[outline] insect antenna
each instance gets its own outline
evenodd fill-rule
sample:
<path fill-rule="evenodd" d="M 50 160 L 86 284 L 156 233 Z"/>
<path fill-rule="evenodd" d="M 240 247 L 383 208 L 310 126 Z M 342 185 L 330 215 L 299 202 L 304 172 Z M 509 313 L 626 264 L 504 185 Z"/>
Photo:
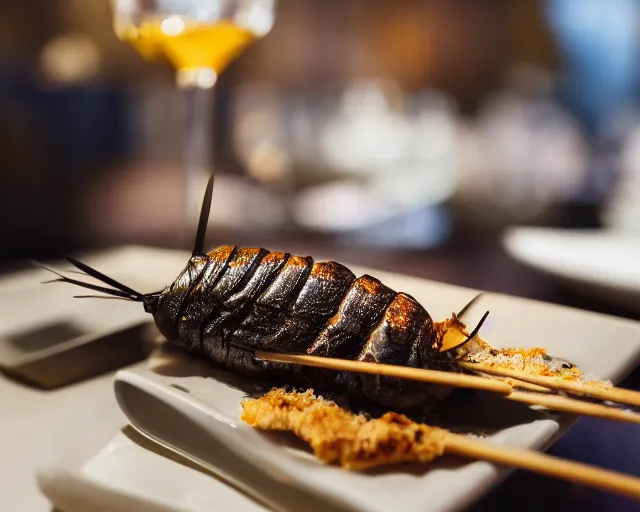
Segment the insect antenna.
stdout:
<path fill-rule="evenodd" d="M 489 311 L 486 311 L 484 315 L 470 334 L 465 341 L 465 343 L 469 341 L 475 337 L 478 333 L 485 321 L 489 314 Z"/>
<path fill-rule="evenodd" d="M 483 294 L 484 293 L 479 293 L 473 298 L 457 313 L 456 317 L 457 319 L 461 319 L 467 312 L 479 299 Z"/>
<path fill-rule="evenodd" d="M 105 295 L 74 295 L 73 298 L 90 298 L 105 299 L 116 300 L 131 301 L 131 299 L 122 297 L 111 296 Z"/>
<path fill-rule="evenodd" d="M 199 256 L 204 255 L 204 244 L 209 218 L 212 199 L 214 176 L 212 175 L 209 179 L 205 192 L 198 225 L 192 256 Z"/>
<path fill-rule="evenodd" d="M 478 333 L 485 321 L 489 314 L 489 311 L 486 311 L 485 313 L 471 333 L 467 336 L 465 340 L 460 343 L 456 344 L 455 346 L 449 347 L 442 352 L 449 352 L 458 348 L 464 345 L 474 338 Z"/>
<path fill-rule="evenodd" d="M 43 282 L 43 284 L 58 282 L 62 282 L 72 284 L 95 291 L 104 293 L 115 298 L 121 298 L 125 300 L 140 302 L 143 300 L 144 296 L 135 291 L 135 295 L 126 291 L 114 289 L 88 283 L 67 277 L 45 266 L 41 265 L 43 269 L 50 271 L 59 277 L 59 278 Z"/>
<path fill-rule="evenodd" d="M 84 272 L 88 275 L 97 279 L 111 286 L 129 294 L 133 296 L 142 297 L 142 294 L 126 286 L 98 271 L 81 262 L 74 259 L 68 256 L 67 260 L 75 266 Z"/>

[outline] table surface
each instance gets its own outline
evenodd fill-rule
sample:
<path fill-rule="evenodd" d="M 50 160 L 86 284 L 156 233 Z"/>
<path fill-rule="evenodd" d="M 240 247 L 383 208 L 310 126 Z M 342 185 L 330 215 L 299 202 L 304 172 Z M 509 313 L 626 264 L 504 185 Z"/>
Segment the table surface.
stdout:
<path fill-rule="evenodd" d="M 332 258 L 344 262 L 408 274 L 438 281 L 551 302 L 639 320 L 640 315 L 632 310 L 625 310 L 574 293 L 552 280 L 511 260 L 502 249 L 495 233 L 462 232 L 441 248 L 429 250 L 391 250 L 387 251 L 335 245 L 322 240 L 301 237 L 264 240 L 254 239 L 251 245 L 261 244 L 274 249 L 285 247 L 292 252 L 316 254 L 330 253 Z M 0 460 L 0 495 L 4 499 L 2 510 L 51 511 L 51 506 L 37 488 L 34 473 L 35 464 L 58 442 L 61 430 L 72 427 L 80 432 L 97 419 L 122 416 L 112 392 L 112 374 L 107 374 L 60 390 L 40 391 L 0 376 L 0 433 L 2 456 Z M 519 510 L 538 510 L 551 505 L 555 508 L 579 507 L 582 511 L 595 510 L 640 511 L 637 504 L 626 499 L 518 470 L 509 479 L 475 505 L 473 511 L 512 510 L 516 503 Z M 549 450 L 551 454 L 640 476 L 640 426 L 583 418 L 578 421 L 571 431 Z M 640 390 L 640 369 L 636 369 L 621 385 Z"/>
<path fill-rule="evenodd" d="M 0 423 L 0 510 L 32 512 L 51 511 L 51 505 L 38 489 L 34 469 L 62 442 L 74 434 L 68 430 L 73 429 L 80 435 L 92 428 L 96 421 L 110 420 L 122 416 L 122 425 L 126 425 L 126 419 L 117 405 L 113 392 L 113 374 L 106 374 L 82 383 L 57 390 L 47 391 L 32 388 L 0 375 L 0 408 L 2 419 Z"/>

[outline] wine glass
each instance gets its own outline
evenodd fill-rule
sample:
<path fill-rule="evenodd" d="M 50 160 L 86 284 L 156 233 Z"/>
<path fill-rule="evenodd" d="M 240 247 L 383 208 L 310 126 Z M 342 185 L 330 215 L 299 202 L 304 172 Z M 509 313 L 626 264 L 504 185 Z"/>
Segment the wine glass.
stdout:
<path fill-rule="evenodd" d="M 184 94 L 186 106 L 185 142 L 184 155 L 184 237 L 190 235 L 197 218 L 202 185 L 210 173 L 208 143 L 211 135 L 210 112 L 212 90 L 221 72 L 249 46 L 270 31 L 274 23 L 275 0 L 112 0 L 114 20 L 114 29 L 118 37 L 129 44 L 147 60 L 168 62 L 176 71 L 176 85 Z"/>

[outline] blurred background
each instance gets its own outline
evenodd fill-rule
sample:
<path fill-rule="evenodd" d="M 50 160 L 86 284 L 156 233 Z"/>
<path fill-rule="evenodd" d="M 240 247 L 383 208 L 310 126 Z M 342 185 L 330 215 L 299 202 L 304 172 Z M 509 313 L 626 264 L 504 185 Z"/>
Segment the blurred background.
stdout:
<path fill-rule="evenodd" d="M 215 127 L 209 145 L 217 181 L 208 242 L 259 245 L 324 255 L 485 289 L 521 293 L 499 249 L 499 234 L 510 225 L 558 226 L 577 229 L 598 227 L 640 233 L 640 131 L 638 67 L 640 4 L 633 0 L 485 0 L 349 0 L 302 1 L 280 0 L 272 33 L 251 46 L 219 79 L 209 115 Z M 183 104 L 172 69 L 146 60 L 114 35 L 109 0 L 4 0 L 0 5 L 0 268 L 8 269 L 25 258 L 50 258 L 127 243 L 180 247 L 181 208 Z M 534 277 L 518 273 L 518 280 L 536 281 Z M 527 294 L 542 297 L 533 287 Z"/>

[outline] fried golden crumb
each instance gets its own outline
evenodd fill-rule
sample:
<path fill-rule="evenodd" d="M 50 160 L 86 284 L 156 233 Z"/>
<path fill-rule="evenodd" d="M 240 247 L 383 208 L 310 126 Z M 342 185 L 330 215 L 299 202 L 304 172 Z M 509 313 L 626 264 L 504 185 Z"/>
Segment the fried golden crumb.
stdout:
<path fill-rule="evenodd" d="M 574 366 L 567 368 L 556 362 L 545 360 L 546 350 L 542 348 L 521 349 L 517 348 L 493 349 L 482 349 L 478 352 L 468 354 L 462 359 L 467 362 L 480 363 L 488 367 L 508 369 L 525 373 L 531 375 L 556 377 L 561 379 L 580 383 L 587 382 L 594 384 L 607 384 L 603 382 L 599 382 L 595 377 L 587 375 L 578 368 Z"/>
<path fill-rule="evenodd" d="M 564 367 L 561 361 L 547 358 L 546 348 L 538 347 L 526 349 L 522 348 L 507 348 L 499 349 L 492 346 L 478 336 L 474 338 L 458 348 L 457 353 L 460 361 L 472 363 L 480 363 L 488 367 L 512 370 L 525 373 L 530 375 L 554 377 L 574 382 L 604 387 L 612 386 L 611 382 L 603 381 L 592 375 L 588 375 L 575 366 Z M 447 331 L 456 331 L 461 339 L 469 335 L 465 326 L 453 313 L 451 318 L 436 324 L 436 331 L 439 339 L 442 339 Z"/>
<path fill-rule="evenodd" d="M 253 427 L 266 430 L 291 431 L 311 447 L 316 457 L 328 464 L 338 464 L 346 469 L 359 470 L 387 464 L 407 462 L 428 462 L 444 453 L 447 431 L 417 423 L 400 414 L 389 412 L 377 419 L 368 419 L 362 415 L 357 415 L 343 409 L 333 402 L 313 394 L 313 389 L 302 392 L 288 392 L 278 387 L 261 397 L 243 401 L 241 419 Z"/>

